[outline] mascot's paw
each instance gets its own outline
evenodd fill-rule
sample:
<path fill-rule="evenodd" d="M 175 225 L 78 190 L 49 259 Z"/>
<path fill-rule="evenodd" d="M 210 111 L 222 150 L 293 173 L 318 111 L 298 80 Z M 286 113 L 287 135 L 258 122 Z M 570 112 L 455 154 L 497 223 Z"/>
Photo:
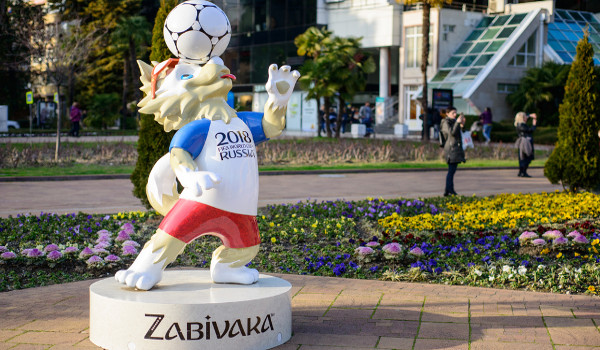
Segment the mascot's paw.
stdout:
<path fill-rule="evenodd" d="M 193 171 L 188 169 L 184 167 L 180 167 L 176 172 L 177 177 L 184 188 L 189 191 L 195 196 L 201 196 L 204 191 L 212 189 L 222 181 L 219 175 L 213 172 L 207 171 Z"/>
<path fill-rule="evenodd" d="M 247 284 L 245 285 L 256 283 L 259 278 L 259 274 L 257 270 L 248 268 L 244 266 L 240 267 L 233 268 L 228 265 L 230 264 L 222 263 L 212 263 L 211 266 L 211 277 L 214 283 L 224 283 Z"/>
<path fill-rule="evenodd" d="M 127 285 L 128 287 L 135 288 L 142 290 L 148 290 L 155 286 L 162 278 L 163 267 L 164 263 L 163 262 L 155 263 L 154 262 L 160 251 L 160 250 L 152 254 L 151 246 L 143 249 L 129 269 L 125 270 L 121 270 L 116 273 L 115 278 L 119 283 Z"/>
<path fill-rule="evenodd" d="M 290 71 L 291 67 L 289 66 L 282 66 L 279 70 L 277 64 L 273 64 L 269 67 L 268 72 L 269 77 L 266 85 L 266 89 L 270 99 L 277 107 L 286 107 L 294 88 L 294 86 L 301 74 L 297 71 Z"/>

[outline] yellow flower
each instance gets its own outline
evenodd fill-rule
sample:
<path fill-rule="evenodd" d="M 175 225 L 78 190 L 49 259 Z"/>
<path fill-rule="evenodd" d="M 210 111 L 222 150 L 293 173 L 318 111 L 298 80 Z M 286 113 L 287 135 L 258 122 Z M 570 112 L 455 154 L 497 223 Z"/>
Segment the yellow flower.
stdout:
<path fill-rule="evenodd" d="M 292 213 L 292 218 L 295 218 L 296 216 L 295 212 L 293 215 Z"/>
<path fill-rule="evenodd" d="M 594 293 L 596 292 L 596 290 L 595 286 L 589 286 L 587 289 L 589 292 Z"/>
<path fill-rule="evenodd" d="M 549 253 L 549 249 L 547 248 L 544 249 L 539 253 L 543 255 L 544 254 L 545 254 Z"/>
<path fill-rule="evenodd" d="M 337 223 L 336 226 L 337 228 L 341 228 L 342 227 L 341 224 Z"/>
<path fill-rule="evenodd" d="M 270 222 L 269 225 L 270 227 L 274 227 L 275 226 L 274 222 Z"/>
<path fill-rule="evenodd" d="M 561 258 L 563 256 L 562 251 L 560 254 L 559 252 L 556 256 L 556 258 Z"/>
<path fill-rule="evenodd" d="M 600 243 L 600 239 L 594 239 L 591 243 L 592 246 L 596 245 Z"/>
<path fill-rule="evenodd" d="M 580 254 L 576 252 L 574 254 L 575 258 L 576 257 L 580 256 Z"/>
<path fill-rule="evenodd" d="M 271 238 L 271 243 L 276 243 L 277 241 L 278 240 L 274 237 Z"/>

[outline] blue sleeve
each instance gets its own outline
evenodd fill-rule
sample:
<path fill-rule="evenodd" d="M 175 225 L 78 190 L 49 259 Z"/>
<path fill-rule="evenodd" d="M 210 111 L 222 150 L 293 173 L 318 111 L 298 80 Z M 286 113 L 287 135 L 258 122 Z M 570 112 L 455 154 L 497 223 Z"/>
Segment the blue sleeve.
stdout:
<path fill-rule="evenodd" d="M 169 151 L 173 148 L 179 148 L 183 149 L 191 154 L 194 160 L 201 153 L 207 137 L 211 122 L 207 119 L 201 119 L 189 123 L 176 132 L 170 144 Z"/>
<path fill-rule="evenodd" d="M 252 134 L 255 145 L 268 141 L 264 132 L 262 125 L 262 120 L 265 113 L 255 112 L 238 112 L 237 114 L 240 119 L 248 126 Z"/>

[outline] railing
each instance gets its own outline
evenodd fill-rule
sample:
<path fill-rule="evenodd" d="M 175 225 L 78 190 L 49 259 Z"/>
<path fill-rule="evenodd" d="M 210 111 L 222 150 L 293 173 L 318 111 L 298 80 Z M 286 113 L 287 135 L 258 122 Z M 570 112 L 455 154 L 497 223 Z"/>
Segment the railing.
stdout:
<path fill-rule="evenodd" d="M 451 4 L 445 4 L 441 7 L 448 9 L 453 9 L 471 12 L 487 12 L 489 6 L 485 5 L 476 4 L 462 3 L 454 2 Z M 417 3 L 410 5 L 403 5 L 403 11 L 422 10 L 422 3 Z"/>

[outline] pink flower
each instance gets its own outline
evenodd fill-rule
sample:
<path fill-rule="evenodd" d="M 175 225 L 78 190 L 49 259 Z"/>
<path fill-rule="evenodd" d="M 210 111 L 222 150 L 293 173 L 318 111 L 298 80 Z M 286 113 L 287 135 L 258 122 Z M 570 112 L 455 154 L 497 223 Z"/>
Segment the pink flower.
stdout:
<path fill-rule="evenodd" d="M 389 243 L 383 246 L 382 250 L 388 254 L 392 255 L 396 255 L 401 252 L 402 247 L 401 246 L 400 244 L 393 242 L 395 243 Z"/>
<path fill-rule="evenodd" d="M 131 238 L 130 234 L 124 230 L 123 230 L 121 231 L 120 231 L 116 239 L 116 241 L 123 241 L 130 240 Z"/>
<path fill-rule="evenodd" d="M 28 249 L 24 249 L 21 251 L 21 255 L 23 256 L 27 256 L 32 250 L 31 248 L 26 248 Z"/>
<path fill-rule="evenodd" d="M 39 257 L 44 255 L 44 253 L 38 249 L 36 248 L 32 249 L 30 249 L 27 253 L 27 257 L 34 258 Z"/>
<path fill-rule="evenodd" d="M 79 256 L 82 258 L 85 258 L 94 255 L 94 253 L 92 249 L 88 247 L 86 247 L 80 252 Z"/>
<path fill-rule="evenodd" d="M 100 236 L 106 235 L 110 236 L 111 235 L 110 231 L 106 230 L 107 229 L 104 229 L 100 230 L 96 233 Z"/>
<path fill-rule="evenodd" d="M 538 246 L 542 246 L 546 244 L 546 241 L 544 239 L 538 238 L 540 239 L 534 239 L 531 243 L 534 245 Z"/>
<path fill-rule="evenodd" d="M 109 253 L 106 249 L 102 248 L 92 248 L 93 253 L 96 254 L 107 254 Z"/>
<path fill-rule="evenodd" d="M 77 252 L 79 250 L 75 247 L 72 246 L 65 248 L 63 252 L 64 254 L 68 254 Z"/>
<path fill-rule="evenodd" d="M 577 231 L 574 231 L 570 232 L 567 236 L 567 237 L 574 238 L 580 236 L 582 236 L 580 235 L 582 234 Z"/>
<path fill-rule="evenodd" d="M 521 241 L 525 241 L 531 239 L 535 239 L 539 237 L 535 232 L 528 231 L 524 231 L 519 237 L 520 242 Z"/>
<path fill-rule="evenodd" d="M 126 223 L 120 227 L 120 228 L 128 234 L 133 234 L 134 232 L 134 226 L 130 223 Z"/>
<path fill-rule="evenodd" d="M 360 256 L 366 256 L 374 253 L 374 251 L 372 248 L 364 246 L 362 246 L 355 249 L 355 253 L 359 255 Z"/>
<path fill-rule="evenodd" d="M 418 247 L 415 247 L 408 252 L 411 254 L 417 256 L 422 256 L 424 253 L 422 249 Z"/>
<path fill-rule="evenodd" d="M 123 242 L 123 247 L 127 246 L 138 247 L 141 245 L 135 241 L 131 240 L 126 240 L 128 241 Z"/>
<path fill-rule="evenodd" d="M 105 261 L 108 262 L 117 262 L 121 260 L 118 256 L 111 254 L 104 258 Z"/>
<path fill-rule="evenodd" d="M 573 241 L 577 243 L 584 244 L 589 243 L 588 239 L 584 236 L 580 234 L 580 235 L 575 237 L 573 240 Z"/>
<path fill-rule="evenodd" d="M 8 260 L 9 259 L 11 259 L 16 258 L 16 254 L 10 251 L 7 251 L 0 254 L 0 258 Z"/>
<path fill-rule="evenodd" d="M 129 245 L 123 247 L 123 255 L 126 256 L 136 255 L 138 253 L 135 247 Z"/>
<path fill-rule="evenodd" d="M 47 256 L 47 259 L 52 260 L 56 260 L 60 259 L 63 255 L 60 251 L 56 250 L 52 250 Z"/>
<path fill-rule="evenodd" d="M 44 248 L 45 253 L 46 252 L 50 252 L 54 251 L 59 250 L 59 247 L 55 244 L 50 244 L 48 245 Z"/>
<path fill-rule="evenodd" d="M 367 245 L 365 246 L 370 247 L 376 247 L 380 245 L 378 242 L 374 241 L 371 241 L 365 244 Z"/>
<path fill-rule="evenodd" d="M 96 243 L 110 243 L 111 240 L 110 236 L 100 236 L 96 241 Z"/>
<path fill-rule="evenodd" d="M 568 243 L 568 240 L 564 237 L 559 237 L 553 240 L 553 244 L 558 245 L 564 244 Z"/>
<path fill-rule="evenodd" d="M 5 246 L 0 246 L 0 253 L 7 252 L 8 250 L 9 249 Z"/>
<path fill-rule="evenodd" d="M 545 232 L 542 236 L 549 239 L 555 239 L 560 237 L 564 237 L 562 233 L 560 231 L 556 230 L 552 230 Z"/>
<path fill-rule="evenodd" d="M 86 264 L 90 265 L 94 265 L 103 262 L 103 259 L 98 256 L 94 255 L 95 256 L 91 256 L 86 262 Z"/>
<path fill-rule="evenodd" d="M 106 242 L 101 242 L 97 243 L 94 247 L 96 249 L 102 249 L 106 248 L 110 246 L 110 243 Z"/>

